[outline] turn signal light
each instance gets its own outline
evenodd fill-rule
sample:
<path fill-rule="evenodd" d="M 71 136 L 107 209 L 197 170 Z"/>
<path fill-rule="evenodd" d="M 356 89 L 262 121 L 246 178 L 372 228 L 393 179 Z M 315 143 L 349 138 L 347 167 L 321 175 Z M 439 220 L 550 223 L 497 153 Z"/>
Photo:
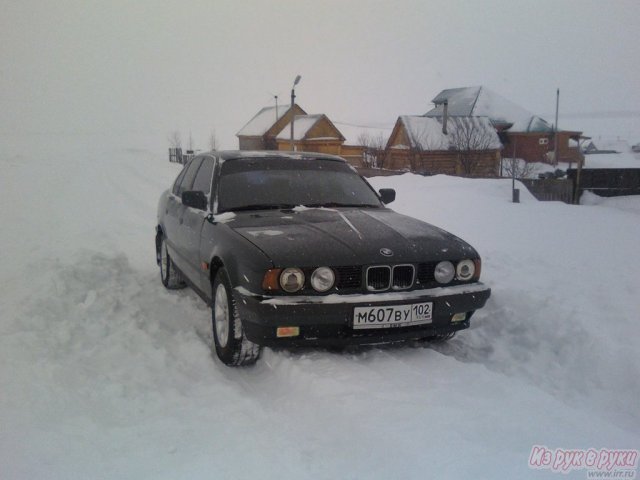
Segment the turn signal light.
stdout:
<path fill-rule="evenodd" d="M 262 286 L 263 290 L 269 291 L 280 290 L 279 280 L 280 274 L 283 269 L 269 269 L 265 274 L 263 279 Z"/>
<path fill-rule="evenodd" d="M 278 327 L 277 330 L 277 336 L 278 338 L 299 336 L 300 332 L 300 328 L 297 326 L 291 326 L 289 327 Z"/>
<path fill-rule="evenodd" d="M 474 280 L 479 280 L 481 272 L 481 263 L 482 263 L 480 258 L 478 258 L 473 260 L 475 267 L 475 272 L 473 276 Z"/>

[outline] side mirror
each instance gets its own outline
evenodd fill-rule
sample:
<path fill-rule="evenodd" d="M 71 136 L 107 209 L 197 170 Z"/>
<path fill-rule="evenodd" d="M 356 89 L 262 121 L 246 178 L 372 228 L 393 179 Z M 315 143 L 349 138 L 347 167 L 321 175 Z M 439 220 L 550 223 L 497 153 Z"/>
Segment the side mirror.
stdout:
<path fill-rule="evenodd" d="M 396 197 L 396 193 L 394 189 L 381 189 L 380 188 L 379 193 L 381 199 L 384 204 L 388 204 L 392 203 L 395 199 Z"/>
<path fill-rule="evenodd" d="M 183 205 L 201 210 L 207 210 L 207 199 L 205 195 L 202 191 L 186 191 L 182 193 L 181 197 Z"/>

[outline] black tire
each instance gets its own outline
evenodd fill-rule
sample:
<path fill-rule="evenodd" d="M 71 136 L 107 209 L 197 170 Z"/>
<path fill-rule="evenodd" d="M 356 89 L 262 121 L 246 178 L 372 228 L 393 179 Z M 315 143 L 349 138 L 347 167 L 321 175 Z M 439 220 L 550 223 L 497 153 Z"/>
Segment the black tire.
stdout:
<path fill-rule="evenodd" d="M 259 358 L 261 351 L 261 347 L 247 339 L 242 328 L 242 323 L 237 311 L 232 289 L 227 272 L 224 268 L 220 268 L 213 283 L 212 296 L 213 300 L 212 313 L 212 322 L 215 351 L 219 359 L 228 366 L 244 366 L 254 364 Z"/>
<path fill-rule="evenodd" d="M 163 236 L 160 238 L 158 256 L 161 279 L 164 286 L 168 289 L 180 289 L 186 287 L 186 284 L 183 279 L 181 274 L 176 269 L 167 249 L 167 246 Z"/>
<path fill-rule="evenodd" d="M 440 344 L 445 343 L 449 340 L 453 338 L 455 336 L 456 332 L 454 332 L 456 331 L 445 334 L 433 335 L 434 336 L 426 337 L 424 340 L 431 344 Z"/>

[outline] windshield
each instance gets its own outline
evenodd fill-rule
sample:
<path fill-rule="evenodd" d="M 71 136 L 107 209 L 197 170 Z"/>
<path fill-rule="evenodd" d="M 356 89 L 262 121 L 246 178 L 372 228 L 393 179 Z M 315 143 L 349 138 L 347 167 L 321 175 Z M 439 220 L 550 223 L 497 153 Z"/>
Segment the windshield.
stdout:
<path fill-rule="evenodd" d="M 301 205 L 312 207 L 333 207 L 350 206 L 379 208 L 381 204 L 377 196 L 367 183 L 346 164 L 338 161 L 313 159 L 303 160 L 274 157 L 243 159 L 228 161 L 222 165 L 218 196 L 218 212 L 241 210 L 279 208 L 291 208 Z"/>

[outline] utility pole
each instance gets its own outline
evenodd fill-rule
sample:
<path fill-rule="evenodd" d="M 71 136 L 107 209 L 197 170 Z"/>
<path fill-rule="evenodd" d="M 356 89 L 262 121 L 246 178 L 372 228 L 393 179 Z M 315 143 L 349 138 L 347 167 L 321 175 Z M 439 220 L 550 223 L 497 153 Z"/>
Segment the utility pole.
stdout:
<path fill-rule="evenodd" d="M 554 164 L 557 165 L 558 163 L 558 122 L 559 100 L 559 88 L 557 89 L 556 110 L 555 119 L 554 152 Z"/>
<path fill-rule="evenodd" d="M 291 92 L 291 118 L 290 141 L 290 145 L 291 151 L 294 151 L 294 127 L 295 113 L 294 109 L 295 99 L 295 87 L 299 82 L 302 76 L 297 75 L 294 81 Z"/>
<path fill-rule="evenodd" d="M 580 198 L 580 187 L 581 173 L 583 164 L 585 157 L 580 151 L 580 142 L 578 142 L 578 150 L 579 154 L 577 168 L 576 176 L 576 180 L 574 188 L 574 195 L 573 204 L 579 204 Z"/>
<path fill-rule="evenodd" d="M 512 203 L 519 203 L 519 189 L 515 189 L 516 169 L 516 165 L 517 161 L 516 156 L 516 138 L 514 135 L 513 142 L 512 168 Z"/>

